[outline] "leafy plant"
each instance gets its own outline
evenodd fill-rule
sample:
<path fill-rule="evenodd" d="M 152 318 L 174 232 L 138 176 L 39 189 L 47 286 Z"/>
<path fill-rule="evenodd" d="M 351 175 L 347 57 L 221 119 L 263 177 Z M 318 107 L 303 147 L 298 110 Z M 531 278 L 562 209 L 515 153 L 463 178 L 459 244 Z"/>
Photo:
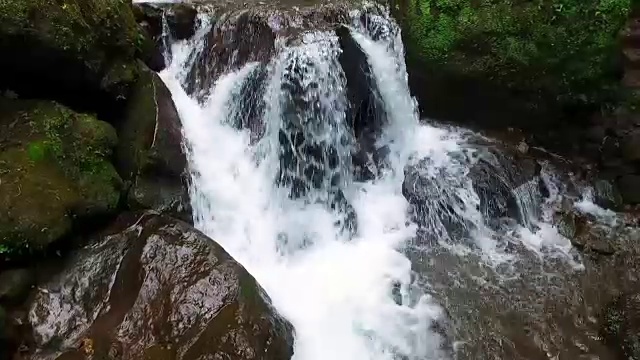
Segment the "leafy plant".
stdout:
<path fill-rule="evenodd" d="M 408 0 L 405 20 L 405 32 L 408 40 L 408 55 L 423 62 L 435 63 L 457 72 L 486 78 L 510 87 L 555 95 L 561 101 L 599 102 L 611 96 L 616 89 L 615 58 L 618 53 L 617 36 L 630 10 L 630 0 Z"/>

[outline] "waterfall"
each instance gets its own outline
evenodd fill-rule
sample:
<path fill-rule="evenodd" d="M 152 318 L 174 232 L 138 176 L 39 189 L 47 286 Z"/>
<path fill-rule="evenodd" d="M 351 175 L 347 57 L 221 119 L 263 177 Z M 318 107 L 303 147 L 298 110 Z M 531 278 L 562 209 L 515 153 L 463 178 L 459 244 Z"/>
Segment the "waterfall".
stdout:
<path fill-rule="evenodd" d="M 170 89 L 182 120 L 192 176 L 191 195 L 196 227 L 219 243 L 252 273 L 266 290 L 276 308 L 294 325 L 296 331 L 295 360 L 347 360 L 444 359 L 452 356 L 441 324 L 446 321 L 444 309 L 436 303 L 422 276 L 416 276 L 417 260 L 436 247 L 461 254 L 475 254 L 490 266 L 514 260 L 517 255 L 504 249 L 514 242 L 534 251 L 559 249 L 565 253 L 568 241 L 554 236 L 548 241 L 535 231 L 541 204 L 537 181 L 518 184 L 482 148 L 471 144 L 472 132 L 419 120 L 416 103 L 409 93 L 399 28 L 384 12 L 363 17 L 361 12 L 354 12 L 347 30 L 366 56 L 377 100 L 383 105 L 385 122 L 372 148 L 383 150 L 371 180 L 357 180 L 353 175 L 352 157 L 359 142 L 348 120 L 347 75 L 340 65 L 341 44 L 333 31 L 308 30 L 295 42 L 278 42 L 276 54 L 267 62 L 253 62 L 224 71 L 211 88 L 190 97 L 184 89 L 194 57 L 205 48 L 209 23 L 204 16 L 195 38 L 172 44 L 170 66 L 160 74 Z M 512 225 L 527 236 L 497 236 L 504 227 L 491 223 L 497 215 L 503 216 L 512 206 L 520 224 Z M 490 167 L 486 174 L 506 191 L 484 195 L 474 167 L 484 161 Z"/>

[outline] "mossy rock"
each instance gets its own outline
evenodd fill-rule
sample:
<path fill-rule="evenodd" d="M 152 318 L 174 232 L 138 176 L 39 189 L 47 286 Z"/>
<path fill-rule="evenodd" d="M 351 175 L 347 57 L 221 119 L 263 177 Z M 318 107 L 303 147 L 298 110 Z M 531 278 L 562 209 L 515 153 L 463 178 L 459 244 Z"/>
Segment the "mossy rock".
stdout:
<path fill-rule="evenodd" d="M 3 56 L 0 63 L 6 74 L 0 81 L 0 87 L 10 88 L 25 96 L 52 99 L 77 109 L 96 109 L 107 112 L 119 101 L 125 99 L 137 77 L 136 58 L 148 59 L 154 46 L 135 21 L 130 0 L 0 0 L 0 52 L 12 56 Z"/>
<path fill-rule="evenodd" d="M 408 61 L 413 69 L 431 69 L 435 72 L 444 73 L 480 80 L 529 97 L 534 101 L 549 101 L 572 107 L 617 101 L 619 93 L 619 50 L 618 33 L 622 28 L 630 10 L 631 0 L 542 0 L 538 1 L 510 0 L 401 0 L 395 10 L 404 27 Z"/>
<path fill-rule="evenodd" d="M 187 164 L 186 155 L 182 145 L 182 132 L 181 121 L 170 92 L 158 75 L 149 69 L 143 68 L 141 75 L 134 89 L 126 111 L 126 116 L 120 123 L 118 130 L 120 140 L 118 144 L 116 155 L 118 169 L 123 179 L 129 183 L 128 202 L 131 209 L 152 209 L 169 214 L 187 221 L 191 220 L 186 179 L 187 175 L 186 170 Z"/>
<path fill-rule="evenodd" d="M 117 209 L 123 182 L 109 161 L 117 141 L 117 135 L 112 126 L 89 115 L 76 113 L 54 102 L 11 100 L 0 98 L 0 252 L 11 258 L 33 250 L 38 251 L 68 234 L 78 222 L 109 215 Z"/>

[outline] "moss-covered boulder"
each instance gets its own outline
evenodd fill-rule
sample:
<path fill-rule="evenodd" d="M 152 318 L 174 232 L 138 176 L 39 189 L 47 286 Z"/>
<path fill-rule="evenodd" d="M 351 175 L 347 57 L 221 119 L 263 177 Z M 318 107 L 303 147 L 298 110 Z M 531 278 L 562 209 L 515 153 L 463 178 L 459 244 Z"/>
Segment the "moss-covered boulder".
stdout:
<path fill-rule="evenodd" d="M 131 84 L 136 81 L 138 69 L 135 59 L 149 60 L 154 46 L 135 21 L 130 0 L 0 0 L 0 54 L 0 65 L 4 73 L 0 81 L 0 87 L 11 88 L 23 96 L 52 99 L 76 109 L 98 111 L 106 113 L 113 111 L 115 105 L 127 97 Z"/>
<path fill-rule="evenodd" d="M 459 118 L 469 117 L 504 118 L 512 124 L 520 120 L 514 113 L 526 115 L 522 119 L 523 125 L 536 125 L 526 116 L 528 112 L 548 113 L 562 110 L 588 107 L 612 101 L 617 98 L 620 73 L 618 32 L 622 29 L 629 12 L 631 0 L 543 0 L 537 1 L 515 0 L 400 0 L 395 9 L 403 25 L 410 72 L 417 73 L 418 80 L 414 81 L 413 88 L 423 98 L 421 105 L 432 115 L 447 117 L 449 111 Z M 438 89 L 441 97 L 436 99 L 429 96 L 440 96 L 433 90 Z M 514 104 L 515 99 L 520 99 L 520 103 Z"/>
<path fill-rule="evenodd" d="M 117 207 L 120 195 L 121 179 L 109 161 L 118 136 L 112 126 L 89 115 L 76 113 L 54 102 L 11 100 L 0 97 L 0 253 L 15 255 L 27 250 L 38 250 L 69 234 L 75 224 L 113 213 Z"/>
<path fill-rule="evenodd" d="M 155 72 L 144 69 L 134 89 L 126 111 L 126 115 L 118 127 L 119 141 L 116 154 L 118 169 L 122 177 L 129 185 L 128 202 L 131 209 L 150 209 L 169 214 L 187 221 L 191 221 L 187 182 L 187 161 L 182 142 L 182 132 L 181 121 L 170 92 L 162 80 Z"/>

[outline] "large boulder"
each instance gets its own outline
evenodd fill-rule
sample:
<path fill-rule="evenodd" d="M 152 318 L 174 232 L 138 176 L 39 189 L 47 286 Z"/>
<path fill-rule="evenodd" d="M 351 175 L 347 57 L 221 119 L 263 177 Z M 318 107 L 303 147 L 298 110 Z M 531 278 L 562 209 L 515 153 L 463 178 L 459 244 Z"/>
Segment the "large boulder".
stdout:
<path fill-rule="evenodd" d="M 129 183 L 128 202 L 132 209 L 153 209 L 157 211 L 169 213 L 186 221 L 191 220 L 191 215 L 187 183 L 187 161 L 182 142 L 182 130 L 181 121 L 170 92 L 158 75 L 152 71 L 144 69 L 133 91 L 124 119 L 119 124 L 118 131 L 120 140 L 118 144 L 116 156 L 118 169 L 124 180 Z"/>
<path fill-rule="evenodd" d="M 473 153 L 469 152 L 451 157 L 450 162 L 445 166 L 436 163 L 428 157 L 406 167 L 402 191 L 404 196 L 412 206 L 414 220 L 431 235 L 459 237 L 455 235 L 465 233 L 478 225 L 471 222 L 479 220 L 470 215 L 470 211 L 478 211 L 484 222 L 491 225 L 499 225 L 498 220 L 511 219 L 524 226 L 528 226 L 540 215 L 536 213 L 538 203 L 547 195 L 547 190 L 540 176 L 541 166 L 536 160 L 507 147 L 492 143 L 478 144 Z M 478 202 L 475 209 L 471 207 L 476 196 Z"/>
<path fill-rule="evenodd" d="M 291 325 L 279 315 L 269 303 L 269 298 L 251 275 L 216 243 L 184 222 L 149 212 L 124 215 L 94 243 L 73 255 L 63 272 L 41 288 L 35 296 L 29 312 L 29 321 L 33 331 L 34 348 L 30 349 L 32 359 L 199 359 L 289 359 L 292 354 L 293 335 Z"/>
<path fill-rule="evenodd" d="M 251 62 L 268 62 L 275 52 L 275 41 L 278 28 L 286 27 L 284 18 L 265 11 L 260 11 L 253 10 L 230 12 L 221 17 L 210 30 L 206 37 L 207 48 L 196 56 L 188 77 L 187 90 L 190 94 L 205 95 L 220 75 L 228 71 L 236 70 Z"/>
<path fill-rule="evenodd" d="M 121 188 L 121 179 L 109 161 L 117 140 L 116 132 L 109 124 L 98 120 L 90 115 L 76 113 L 56 103 L 50 102 L 12 100 L 0 97 L 0 248 L 7 252 L 42 249 L 53 242 L 69 234 L 74 226 L 87 226 L 92 221 L 110 215 L 117 209 Z"/>
<path fill-rule="evenodd" d="M 0 88 L 9 88 L 26 97 L 52 99 L 78 110 L 97 110 L 102 114 L 112 114 L 127 96 L 131 85 L 135 81 L 138 71 L 135 58 L 149 60 L 154 47 L 135 21 L 130 0 L 86 0 L 82 1 L 68 0 L 55 1 L 43 0 L 5 0 L 0 3 L 0 52 L 12 56 L 1 56 L 0 65 L 5 71 L 0 82 Z"/>

